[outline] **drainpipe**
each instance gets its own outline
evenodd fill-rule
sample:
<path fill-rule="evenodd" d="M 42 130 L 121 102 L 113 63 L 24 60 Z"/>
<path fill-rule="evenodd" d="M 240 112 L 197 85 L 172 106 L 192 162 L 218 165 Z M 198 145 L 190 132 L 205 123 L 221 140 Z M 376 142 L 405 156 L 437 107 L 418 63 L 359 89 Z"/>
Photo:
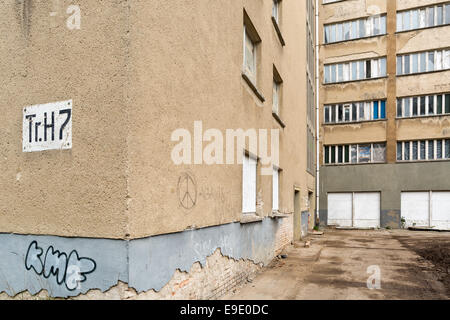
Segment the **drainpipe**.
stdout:
<path fill-rule="evenodd" d="M 319 126 L 319 100 L 320 102 L 319 95 L 319 82 L 320 80 L 319 73 L 319 16 L 319 0 L 316 0 L 315 11 L 315 25 L 316 23 L 315 32 L 315 41 L 316 51 L 315 49 L 316 57 L 316 70 L 315 74 L 316 86 L 316 212 L 315 223 L 317 227 L 320 218 L 319 215 L 319 201 L 320 183 L 319 185 L 320 177 L 320 171 L 319 160 L 320 152 L 319 135 L 320 131 Z"/>

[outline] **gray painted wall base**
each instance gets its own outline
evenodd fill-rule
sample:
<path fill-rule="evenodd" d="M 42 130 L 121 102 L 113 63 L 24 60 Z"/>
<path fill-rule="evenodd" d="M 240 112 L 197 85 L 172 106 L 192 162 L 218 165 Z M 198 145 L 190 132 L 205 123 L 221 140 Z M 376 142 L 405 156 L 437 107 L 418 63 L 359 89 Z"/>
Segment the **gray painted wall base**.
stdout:
<path fill-rule="evenodd" d="M 387 164 L 350 165 L 330 166 L 321 166 L 320 193 L 320 207 L 321 209 L 319 213 L 321 225 L 327 225 L 328 207 L 328 193 L 341 192 L 381 192 L 381 212 L 380 223 L 382 227 L 401 228 L 401 193 L 407 191 L 450 191 L 450 161 L 443 161 L 441 162 L 427 162 Z"/>
<path fill-rule="evenodd" d="M 301 228 L 302 238 L 307 236 L 308 234 L 309 216 L 309 211 L 305 211 L 301 213 Z"/>
<path fill-rule="evenodd" d="M 199 262 L 204 266 L 207 258 L 220 248 L 223 255 L 236 260 L 243 259 L 266 265 L 272 260 L 276 247 L 276 234 L 282 220 L 268 218 L 261 222 L 248 224 L 233 223 L 214 227 L 129 241 L 121 240 L 69 238 L 46 236 L 0 234 L 0 291 L 12 296 L 28 290 L 33 296 L 45 288 L 51 297 L 74 297 L 94 289 L 99 289 L 104 292 L 116 285 L 120 281 L 126 283 L 140 293 L 152 290 L 160 291 L 171 279 L 177 269 L 188 272 L 195 262 Z"/>

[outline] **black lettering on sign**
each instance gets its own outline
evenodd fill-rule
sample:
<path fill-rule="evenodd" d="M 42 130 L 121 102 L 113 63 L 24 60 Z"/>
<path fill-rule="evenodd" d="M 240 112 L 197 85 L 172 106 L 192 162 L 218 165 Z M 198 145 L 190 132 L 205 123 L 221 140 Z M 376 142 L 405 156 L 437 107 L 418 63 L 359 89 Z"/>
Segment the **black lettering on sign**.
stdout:
<path fill-rule="evenodd" d="M 36 114 L 32 114 L 34 115 L 30 115 L 26 116 L 27 121 L 28 119 L 29 125 L 29 143 L 33 142 L 32 141 L 32 128 L 33 118 L 37 117 L 36 116 Z"/>
<path fill-rule="evenodd" d="M 80 258 L 78 252 L 74 249 L 68 256 L 66 253 L 55 250 L 53 246 L 50 246 L 43 257 L 44 250 L 40 247 L 38 245 L 37 241 L 32 241 L 28 248 L 25 260 L 25 266 L 28 271 L 33 269 L 35 273 L 47 279 L 54 276 L 58 285 L 65 285 L 68 290 L 72 291 L 80 287 L 80 284 L 87 280 L 86 275 L 93 273 L 96 269 L 96 262 L 92 259 L 84 257 Z"/>
<path fill-rule="evenodd" d="M 65 121 L 62 125 L 60 129 L 60 135 L 59 139 L 62 140 L 63 140 L 63 132 L 65 127 L 66 127 L 70 120 L 72 111 L 70 110 L 72 109 L 66 109 L 64 110 L 60 110 L 59 113 L 60 115 L 65 114 L 67 114 L 67 117 Z"/>
<path fill-rule="evenodd" d="M 51 113 L 51 117 L 52 121 L 51 124 L 48 124 L 47 113 L 44 113 L 44 141 L 47 141 L 47 129 L 51 129 L 51 140 L 54 141 L 55 139 L 55 121 L 54 112 Z"/>

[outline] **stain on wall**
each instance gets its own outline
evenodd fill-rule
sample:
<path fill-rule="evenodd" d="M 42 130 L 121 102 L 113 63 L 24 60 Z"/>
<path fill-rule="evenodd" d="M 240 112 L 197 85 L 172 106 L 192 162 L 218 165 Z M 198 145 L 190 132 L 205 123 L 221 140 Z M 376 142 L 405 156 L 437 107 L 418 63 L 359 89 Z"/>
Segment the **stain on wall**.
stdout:
<path fill-rule="evenodd" d="M 31 0 L 16 0 L 15 3 L 16 16 L 19 23 L 22 29 L 22 33 L 27 40 L 30 34 L 31 18 L 33 6 L 33 1 Z"/>

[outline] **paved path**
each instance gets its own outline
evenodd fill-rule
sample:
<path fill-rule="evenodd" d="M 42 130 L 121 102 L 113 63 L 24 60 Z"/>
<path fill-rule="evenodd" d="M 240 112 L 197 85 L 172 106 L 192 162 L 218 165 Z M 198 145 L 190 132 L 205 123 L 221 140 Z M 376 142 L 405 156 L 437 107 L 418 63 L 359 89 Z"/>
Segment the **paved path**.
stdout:
<path fill-rule="evenodd" d="M 450 239 L 450 233 L 418 232 L 413 232 L 401 230 L 360 231 L 354 230 L 326 230 L 324 236 L 311 236 L 311 248 L 304 248 L 303 243 L 299 243 L 286 249 L 289 258 L 276 261 L 256 276 L 251 282 L 247 283 L 222 299 L 254 299 L 258 300 L 275 299 L 303 300 L 312 299 L 324 299 L 328 300 L 343 299 L 361 300 L 368 299 L 449 299 L 448 288 L 441 282 L 433 264 L 417 255 L 411 248 L 415 241 L 420 242 L 424 240 L 441 242 Z M 370 275 L 366 272 L 369 266 L 379 266 L 381 273 L 381 290 L 368 290 L 367 281 Z"/>

